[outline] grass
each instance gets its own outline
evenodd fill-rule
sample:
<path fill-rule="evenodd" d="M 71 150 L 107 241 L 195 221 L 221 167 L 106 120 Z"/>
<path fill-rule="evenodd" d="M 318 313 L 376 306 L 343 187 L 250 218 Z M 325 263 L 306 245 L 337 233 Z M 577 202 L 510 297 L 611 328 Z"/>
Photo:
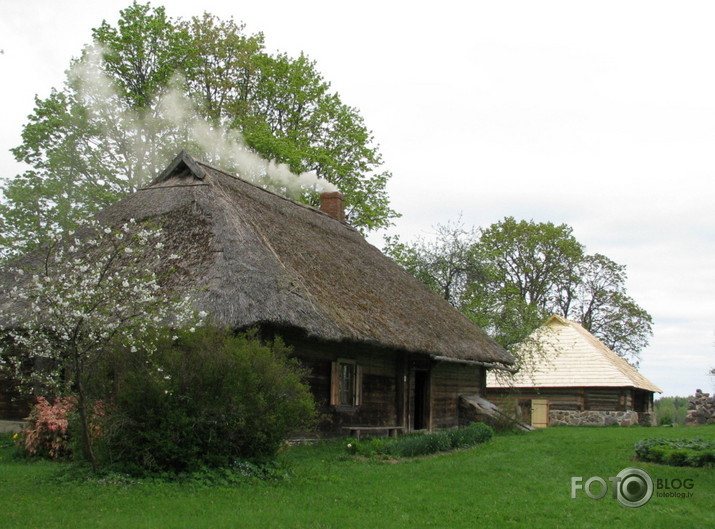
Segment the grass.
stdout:
<path fill-rule="evenodd" d="M 58 481 L 57 476 L 62 464 L 12 459 L 8 448 L 0 450 L 0 527 L 44 528 L 284 528 L 460 528 L 493 527 L 566 528 L 645 527 L 654 528 L 715 527 L 715 471 L 711 468 L 681 468 L 632 461 L 634 442 L 646 437 L 715 439 L 715 426 L 691 428 L 555 428 L 519 435 L 501 435 L 476 448 L 394 463 L 347 457 L 342 441 L 292 447 L 282 456 L 294 474 L 289 480 L 228 487 L 200 487 L 173 483 L 101 484 L 96 482 Z M 656 480 L 693 479 L 692 498 L 667 498 L 654 496 L 646 506 L 630 510 L 608 496 L 601 500 L 592 500 L 580 492 L 575 500 L 570 498 L 571 477 L 614 476 L 629 465 L 645 469 Z"/>

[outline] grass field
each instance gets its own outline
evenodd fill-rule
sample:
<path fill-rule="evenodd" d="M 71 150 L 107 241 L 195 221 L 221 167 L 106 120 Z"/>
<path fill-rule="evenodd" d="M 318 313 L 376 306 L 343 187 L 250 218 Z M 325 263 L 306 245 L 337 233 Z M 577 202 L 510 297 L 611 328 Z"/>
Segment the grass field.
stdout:
<path fill-rule="evenodd" d="M 472 449 L 396 463 L 362 460 L 345 455 L 342 443 L 332 442 L 292 447 L 282 456 L 292 470 L 292 477 L 284 481 L 227 487 L 204 487 L 171 483 L 146 483 L 119 485 L 75 481 L 61 482 L 57 478 L 61 465 L 42 461 L 30 462 L 10 458 L 10 449 L 0 450 L 0 529 L 11 528 L 260 528 L 479 528 L 701 528 L 715 528 L 715 470 L 671 467 L 633 462 L 633 443 L 644 437 L 678 437 L 715 439 L 715 426 L 693 428 L 553 428 L 521 435 L 499 435 L 489 443 Z M 630 465 L 645 469 L 655 480 L 692 479 L 692 498 L 654 497 L 642 508 L 626 508 L 609 495 L 598 501 L 589 498 L 581 491 L 571 500 L 571 476 L 610 478 Z"/>

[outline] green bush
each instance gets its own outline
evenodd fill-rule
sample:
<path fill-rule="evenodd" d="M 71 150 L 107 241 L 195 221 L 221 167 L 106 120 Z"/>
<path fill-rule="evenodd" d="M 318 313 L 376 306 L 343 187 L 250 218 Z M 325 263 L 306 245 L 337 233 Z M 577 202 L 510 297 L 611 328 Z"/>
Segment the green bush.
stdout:
<path fill-rule="evenodd" d="M 181 335 L 175 343 L 165 344 L 148 361 L 125 370 L 119 377 L 114 407 L 108 410 L 104 426 L 103 446 L 97 449 L 104 462 L 115 468 L 136 475 L 167 472 L 182 473 L 199 471 L 206 468 L 229 467 L 238 460 L 272 458 L 290 433 L 311 427 L 315 418 L 314 402 L 308 387 L 302 380 L 304 373 L 295 360 L 287 357 L 289 350 L 279 341 L 264 345 L 252 333 L 235 336 L 220 329 L 208 328 Z"/>
<path fill-rule="evenodd" d="M 15 447 L 17 444 L 18 434 L 14 433 L 0 433 L 0 449 L 7 448 Z"/>
<path fill-rule="evenodd" d="M 466 427 L 449 431 L 452 448 L 468 448 L 489 441 L 493 437 L 494 433 L 493 429 L 489 426 L 483 423 L 474 423 Z"/>
<path fill-rule="evenodd" d="M 365 440 L 347 439 L 346 446 L 348 453 L 368 457 L 385 457 L 389 456 L 402 458 L 422 456 L 450 450 L 454 448 L 469 448 L 488 441 L 493 437 L 493 429 L 482 423 L 475 423 L 467 427 L 459 429 L 427 434 L 417 434 L 407 435 L 396 439 L 390 438 L 374 438 Z"/>
<path fill-rule="evenodd" d="M 675 466 L 691 466 L 696 467 L 711 466 L 715 465 L 715 442 L 707 441 L 700 439 L 643 439 L 635 444 L 635 455 L 639 460 Z"/>
<path fill-rule="evenodd" d="M 389 454 L 398 457 L 413 457 L 432 454 L 442 451 L 447 451 L 451 449 L 451 443 L 449 434 L 442 432 L 427 434 L 419 434 L 404 436 L 388 446 L 387 449 Z"/>

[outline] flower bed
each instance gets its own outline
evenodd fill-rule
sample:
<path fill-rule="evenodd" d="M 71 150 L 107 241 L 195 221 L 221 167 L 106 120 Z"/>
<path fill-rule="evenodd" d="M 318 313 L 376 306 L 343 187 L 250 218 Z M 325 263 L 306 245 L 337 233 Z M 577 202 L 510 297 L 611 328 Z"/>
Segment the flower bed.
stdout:
<path fill-rule="evenodd" d="M 676 466 L 711 467 L 715 465 L 715 442 L 705 441 L 699 438 L 695 439 L 669 439 L 657 438 L 639 440 L 635 445 L 635 455 L 639 460 Z"/>

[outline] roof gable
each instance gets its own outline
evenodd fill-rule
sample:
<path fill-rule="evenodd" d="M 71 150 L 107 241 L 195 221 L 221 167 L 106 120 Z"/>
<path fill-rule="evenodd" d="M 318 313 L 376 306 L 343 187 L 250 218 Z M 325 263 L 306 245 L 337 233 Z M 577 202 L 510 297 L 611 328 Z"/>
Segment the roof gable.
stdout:
<path fill-rule="evenodd" d="M 612 351 L 592 334 L 576 322 L 554 315 L 539 329 L 530 336 L 543 348 L 544 358 L 538 361 L 530 372 L 517 373 L 512 382 L 512 387 L 631 387 L 656 392 L 663 392 L 660 388 L 651 382 L 625 360 Z M 492 376 L 488 378 L 488 387 L 506 387 L 510 385 Z"/>
<path fill-rule="evenodd" d="M 149 187 L 159 184 L 173 178 L 183 178 L 192 177 L 202 181 L 205 177 L 205 172 L 197 162 L 183 149 L 167 167 L 151 183 Z"/>

